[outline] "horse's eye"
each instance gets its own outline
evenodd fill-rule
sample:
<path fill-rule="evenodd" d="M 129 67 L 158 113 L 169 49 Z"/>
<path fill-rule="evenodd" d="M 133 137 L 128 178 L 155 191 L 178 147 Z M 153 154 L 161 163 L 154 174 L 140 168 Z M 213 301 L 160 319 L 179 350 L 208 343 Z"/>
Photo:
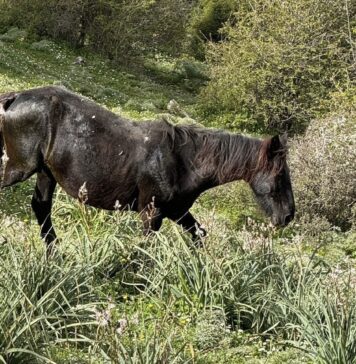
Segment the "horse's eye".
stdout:
<path fill-rule="evenodd" d="M 271 193 L 271 188 L 269 184 L 267 183 L 263 183 L 260 185 L 259 192 L 259 193 L 265 195 Z"/>

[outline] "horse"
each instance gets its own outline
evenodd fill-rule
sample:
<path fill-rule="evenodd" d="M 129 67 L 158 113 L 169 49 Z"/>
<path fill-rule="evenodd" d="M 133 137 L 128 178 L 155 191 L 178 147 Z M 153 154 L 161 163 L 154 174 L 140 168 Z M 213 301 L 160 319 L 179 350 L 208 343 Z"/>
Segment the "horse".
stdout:
<path fill-rule="evenodd" d="M 106 210 L 129 209 L 140 213 L 145 234 L 160 230 L 163 218 L 171 219 L 181 225 L 195 240 L 205 236 L 206 232 L 189 211 L 196 199 L 205 191 L 216 186 L 238 180 L 245 180 L 251 187 L 259 204 L 275 225 L 285 226 L 294 219 L 295 207 L 290 175 L 286 159 L 287 149 L 285 135 L 259 139 L 229 132 L 190 125 L 173 125 L 163 120 L 135 122 L 115 114 L 85 97 L 58 86 L 48 86 L 20 92 L 11 92 L 0 96 L 0 123 L 1 189 L 26 180 L 36 173 L 37 177 L 31 205 L 40 226 L 41 236 L 49 250 L 57 239 L 51 220 L 51 211 L 53 194 L 58 183 L 66 193 L 88 205 Z"/>

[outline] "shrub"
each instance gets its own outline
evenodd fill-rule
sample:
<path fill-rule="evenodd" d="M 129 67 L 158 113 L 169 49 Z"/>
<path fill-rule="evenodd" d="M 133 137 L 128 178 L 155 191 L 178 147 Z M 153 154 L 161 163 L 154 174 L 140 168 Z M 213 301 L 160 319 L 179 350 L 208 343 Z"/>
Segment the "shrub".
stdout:
<path fill-rule="evenodd" d="M 227 336 L 228 329 L 226 325 L 226 318 L 223 312 L 215 310 L 216 311 L 208 311 L 204 312 L 199 316 L 196 328 L 196 335 L 195 339 L 198 349 L 204 350 L 211 349 L 218 346 L 221 341 Z"/>
<path fill-rule="evenodd" d="M 52 0 L 44 2 L 37 0 L 25 3 L 20 0 L 3 0 L 2 13 L 0 17 L 0 28 L 14 24 L 20 27 L 28 29 L 34 34 L 41 36 L 47 36 L 68 41 L 74 47 L 88 46 L 92 49 L 116 61 L 122 61 L 144 53 L 158 50 L 170 53 L 178 52 L 185 37 L 184 27 L 187 21 L 187 17 L 191 8 L 191 3 L 187 0 L 155 0 L 151 1 L 143 0 L 126 1 L 96 0 L 64 0 L 60 1 Z"/>
<path fill-rule="evenodd" d="M 241 2 L 237 11 L 232 19 L 223 29 L 225 40 L 219 43 L 209 42 L 207 49 L 207 60 L 211 67 L 211 81 L 201 94 L 201 102 L 207 114 L 214 112 L 237 112 L 248 116 L 253 122 L 257 121 L 261 129 L 272 128 L 279 130 L 290 129 L 297 131 L 303 130 L 308 123 L 321 110 L 320 101 L 328 97 L 330 91 L 334 91 L 338 88 L 345 89 L 350 82 L 354 59 L 353 43 L 350 37 L 352 26 L 349 15 L 355 11 L 351 2 L 308 0 L 298 0 L 291 2 L 281 0 L 271 1 L 254 0 Z"/>
<path fill-rule="evenodd" d="M 96 14 L 90 26 L 88 33 L 92 48 L 114 59 L 119 60 L 128 56 L 135 56 L 149 52 L 162 51 L 171 54 L 176 54 L 180 49 L 185 38 L 185 26 L 191 5 L 187 0 L 156 0 L 152 1 L 136 0 L 135 1 L 125 2 L 115 5 L 107 5 L 105 10 L 101 10 Z"/>
<path fill-rule="evenodd" d="M 23 30 L 18 29 L 17 27 L 14 27 L 10 29 L 5 33 L 1 35 L 0 36 L 0 40 L 11 42 L 12 42 L 23 39 L 24 38 L 27 36 L 27 32 Z"/>
<path fill-rule="evenodd" d="M 230 17 L 232 13 L 236 8 L 237 4 L 236 0 L 200 0 L 194 10 L 190 22 L 188 34 L 189 36 L 189 49 L 193 55 L 200 59 L 204 59 L 204 43 L 208 40 L 216 42 L 222 40 L 222 35 L 220 31 L 223 26 Z"/>
<path fill-rule="evenodd" d="M 42 41 L 32 43 L 31 45 L 31 49 L 41 51 L 51 51 L 53 47 L 54 49 L 54 44 L 51 42 L 47 40 L 40 40 Z"/>
<path fill-rule="evenodd" d="M 356 112 L 343 106 L 343 110 L 333 113 L 327 117 L 314 120 L 307 129 L 305 135 L 294 140 L 291 149 L 291 159 L 292 179 L 294 186 L 297 209 L 300 219 L 307 221 L 323 218 L 333 225 L 345 229 L 350 228 L 355 217 L 356 188 L 355 184 L 356 176 L 354 165 L 356 158 Z"/>

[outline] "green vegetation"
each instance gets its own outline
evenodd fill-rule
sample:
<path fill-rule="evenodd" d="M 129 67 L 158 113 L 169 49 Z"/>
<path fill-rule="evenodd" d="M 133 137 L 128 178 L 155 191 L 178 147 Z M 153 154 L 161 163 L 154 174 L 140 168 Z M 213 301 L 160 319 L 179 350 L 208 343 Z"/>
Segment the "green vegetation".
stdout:
<path fill-rule="evenodd" d="M 298 133 L 307 126 L 311 119 L 328 109 L 330 104 L 327 100 L 332 92 L 348 89 L 354 81 L 355 53 L 355 45 L 352 36 L 356 28 L 355 17 L 355 3 L 347 1 L 327 1 L 313 0 L 277 1 L 251 0 L 239 2 L 238 9 L 228 23 L 221 30 L 225 40 L 219 43 L 210 42 L 207 46 L 207 54 L 208 62 L 211 66 L 211 81 L 203 92 L 202 101 L 206 113 L 217 113 L 226 112 L 241 114 L 240 118 L 235 118 L 236 127 L 259 130 L 291 130 Z"/>
<path fill-rule="evenodd" d="M 177 76 L 189 90 L 199 91 L 200 114 L 212 124 L 258 133 L 289 130 L 295 133 L 303 132 L 311 120 L 330 110 L 330 97 L 335 92 L 344 92 L 353 87 L 356 57 L 354 36 L 356 27 L 356 3 L 349 0 L 296 0 L 291 2 L 262 0 L 144 0 L 123 1 L 103 0 L 54 0 L 44 1 L 1 0 L 0 31 L 8 32 L 0 37 L 5 41 L 21 39 L 27 36 L 34 41 L 33 49 L 49 48 L 43 42 L 43 37 L 65 41 L 84 52 L 93 51 L 118 64 L 142 66 L 148 59 L 158 57 L 158 63 L 168 57 L 187 57 L 186 53 L 207 63 L 209 76 L 198 71 L 189 58 L 187 71 L 191 70 L 200 77 L 192 79 L 181 73 Z"/>
<path fill-rule="evenodd" d="M 140 231 L 140 222 L 128 213 L 109 214 L 83 206 L 59 192 L 54 209 L 55 224 L 60 228 L 61 243 L 56 255 L 47 262 L 34 219 L 25 223 L 15 215 L 2 217 L 1 233 L 2 239 L 0 274 L 2 283 L 0 298 L 3 309 L 0 316 L 1 340 L 0 355 L 6 363 L 21 362 L 34 362 L 131 363 L 186 362 L 209 363 L 311 363 L 353 363 L 355 356 L 355 271 L 350 261 L 342 259 L 339 267 L 333 268 L 314 250 L 313 254 L 308 254 L 304 245 L 312 242 L 299 234 L 277 237 L 274 230 L 262 224 L 250 224 L 240 231 L 224 228 L 224 222 L 208 221 L 212 229 L 202 249 L 194 248 L 188 238 L 175 226 L 167 224 L 161 234 L 149 239 L 143 238 Z M 304 352 L 296 352 L 296 347 L 302 347 Z M 206 220 L 210 217 L 201 215 Z"/>
<path fill-rule="evenodd" d="M 188 48 L 191 53 L 196 57 L 200 59 L 204 59 L 205 55 L 204 45 L 209 41 L 217 42 L 223 38 L 223 35 L 221 29 L 231 16 L 232 12 L 236 10 L 238 3 L 234 0 L 199 0 L 192 13 L 188 30 L 189 37 Z"/>
<path fill-rule="evenodd" d="M 146 73 L 150 71 L 154 76 L 149 77 L 142 71 L 123 69 L 119 71 L 109 62 L 95 55 L 69 49 L 63 45 L 50 42 L 42 43 L 40 47 L 37 42 L 31 44 L 20 40 L 14 43 L 7 42 L 0 45 L 0 70 L 2 74 L 0 81 L 0 88 L 2 92 L 10 90 L 19 90 L 46 84 L 59 84 L 90 97 L 114 110 L 127 112 L 140 117 L 152 117 L 161 112 L 166 112 L 166 108 L 170 99 L 174 98 L 186 108 L 194 101 L 194 95 L 184 89 L 185 69 L 172 61 L 162 58 L 149 59 Z M 85 58 L 85 64 L 82 66 L 74 63 L 79 55 Z M 42 48 L 46 43 L 46 49 L 37 49 Z M 15 33 L 12 28 L 10 34 Z"/>
<path fill-rule="evenodd" d="M 209 232 L 202 248 L 195 248 L 187 235 L 176 224 L 165 221 L 160 232 L 149 238 L 142 237 L 140 218 L 132 213 L 110 213 L 89 208 L 71 199 L 58 188 L 52 216 L 60 239 L 57 253 L 47 261 L 37 224 L 30 207 L 33 180 L 10 188 L 0 193 L 0 363 L 123 363 L 276 364 L 287 363 L 356 364 L 356 257 L 354 168 L 355 132 L 355 91 L 352 85 L 350 40 L 344 33 L 354 25 L 344 20 L 345 7 L 340 8 L 341 2 L 320 2 L 317 8 L 314 0 L 290 2 L 178 1 L 150 1 L 122 2 L 128 8 L 136 4 L 139 8 L 138 13 L 127 12 L 113 1 L 82 1 L 49 2 L 45 10 L 39 1 L 28 2 L 19 8 L 19 1 L 0 0 L 3 11 L 0 16 L 0 91 L 21 90 L 48 84 L 60 84 L 89 97 L 113 111 L 138 120 L 164 117 L 174 122 L 198 122 L 207 125 L 258 132 L 271 124 L 270 114 L 280 116 L 281 104 L 290 107 L 296 120 L 295 131 L 306 126 L 306 133 L 291 140 L 290 159 L 292 177 L 297 203 L 298 219 L 285 229 L 278 230 L 269 226 L 257 208 L 247 184 L 237 183 L 216 188 L 202 196 L 194 207 L 194 212 Z M 68 17 L 71 12 L 93 11 L 94 4 L 102 6 L 100 16 L 94 23 L 112 37 L 106 38 L 101 51 L 88 43 L 90 26 L 83 37 L 74 40 L 50 27 L 56 25 L 58 11 L 64 11 L 64 19 L 81 22 L 80 17 Z M 197 37 L 203 30 L 218 37 L 197 50 L 208 60 L 205 64 L 184 54 L 175 59 L 158 31 L 164 24 L 173 45 L 177 35 L 183 46 L 193 46 L 180 30 Z M 148 38 L 157 32 L 157 38 L 149 40 L 144 51 L 141 43 L 119 60 L 122 43 L 115 43 L 121 33 L 123 41 L 139 16 L 148 20 L 159 19 L 158 24 L 145 34 Z M 118 19 L 105 22 L 104 14 L 111 14 L 109 5 L 135 21 L 124 30 Z M 188 20 L 172 10 L 179 3 L 194 11 L 187 28 L 183 26 Z M 39 11 L 36 18 L 23 13 L 28 5 L 47 12 L 48 20 L 43 24 L 43 13 Z M 126 41 L 131 44 L 147 29 L 144 25 Z M 127 62 L 138 51 L 141 60 L 129 67 Z M 175 34 L 168 20 L 178 18 Z M 279 129 L 283 120 L 277 118 L 271 123 Z M 302 82 L 295 82 L 303 71 L 307 72 Z M 292 89 L 298 96 L 294 104 L 290 93 Z M 30 18 L 27 30 L 18 29 Z M 227 10 L 221 4 L 231 5 L 234 15 Z M 351 2 L 345 1 L 350 13 L 352 19 Z M 110 56 L 111 46 L 120 50 Z M 321 35 L 314 43 L 313 33 Z M 295 43 L 288 47 L 293 34 Z M 111 29 L 121 25 L 116 34 Z M 320 56 L 317 63 L 311 55 Z M 257 5 L 252 10 L 246 3 Z M 287 31 L 288 23 L 295 31 Z M 309 118 L 319 116 L 309 124 Z M 260 4 L 267 4 L 262 12 Z"/>
<path fill-rule="evenodd" d="M 356 214 L 355 205 L 356 187 L 354 182 L 356 178 L 356 172 L 353 166 L 356 159 L 356 116 L 354 105 L 356 100 L 355 96 L 348 99 L 348 95 L 338 95 L 337 101 L 339 104 L 333 113 L 317 120 L 313 120 L 307 129 L 305 135 L 294 140 L 291 155 L 291 167 L 293 171 L 293 179 L 297 194 L 297 203 L 303 216 L 304 221 L 315 221 L 319 218 L 318 225 L 322 225 L 321 220 L 324 219 L 324 224 L 336 226 L 347 231 L 355 220 Z"/>
<path fill-rule="evenodd" d="M 137 62 L 138 57 L 150 52 L 162 51 L 176 54 L 181 48 L 184 41 L 185 27 L 191 8 L 191 1 L 185 0 L 133 0 L 129 1 L 119 0 L 68 0 L 62 1 L 50 0 L 45 3 L 39 0 L 34 0 L 27 2 L 20 0 L 1 0 L 0 4 L 2 13 L 0 17 L 0 28 L 6 30 L 9 24 L 22 28 L 28 29 L 33 37 L 44 36 L 66 41 L 76 48 L 86 47 L 111 59 L 121 63 L 132 61 L 134 56 Z"/>

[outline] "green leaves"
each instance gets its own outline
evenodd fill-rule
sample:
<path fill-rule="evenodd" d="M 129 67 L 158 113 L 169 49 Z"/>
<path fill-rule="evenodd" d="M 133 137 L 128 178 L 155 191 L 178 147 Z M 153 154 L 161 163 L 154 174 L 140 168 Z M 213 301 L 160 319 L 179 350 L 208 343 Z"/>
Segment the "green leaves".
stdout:
<path fill-rule="evenodd" d="M 247 113 L 251 123 L 256 119 L 261 131 L 268 129 L 270 134 L 272 129 L 279 131 L 289 129 L 296 133 L 302 131 L 313 117 L 322 109 L 321 102 L 328 99 L 330 93 L 338 89 L 345 89 L 352 76 L 352 48 L 350 44 L 347 17 L 343 1 L 298 0 L 292 2 L 255 0 L 241 2 L 230 23 L 226 24 L 222 32 L 226 39 L 222 42 L 208 44 L 206 52 L 208 61 L 211 67 L 211 80 L 201 96 L 206 111 L 238 113 Z"/>
<path fill-rule="evenodd" d="M 191 2 L 187 0 L 134 0 L 130 1 L 94 0 L 84 0 L 76 1 L 72 0 L 58 1 L 50 0 L 45 3 L 35 0 L 25 4 L 21 1 L 3 1 L 0 19 L 0 26 L 8 26 L 12 24 L 17 24 L 29 30 L 33 36 L 41 36 L 45 35 L 54 38 L 67 41 L 75 48 L 87 47 L 117 62 L 125 63 L 147 53 L 159 51 L 175 54 L 181 49 L 185 36 L 185 24 L 188 18 L 191 7 Z"/>
<path fill-rule="evenodd" d="M 0 290 L 0 304 L 2 308 L 0 315 L 0 355 L 6 363 L 19 362 L 30 362 L 36 358 L 45 363 L 54 363 L 48 357 L 48 345 L 53 345 L 61 338 L 74 342 L 82 342 L 85 332 L 95 324 L 90 316 L 90 307 L 96 304 L 93 299 L 92 284 L 92 278 L 88 273 L 88 269 L 71 263 L 63 265 L 58 256 L 54 257 L 51 262 L 47 261 L 45 255 L 37 251 L 28 254 L 10 241 L 2 248 L 6 250 L 1 257 L 0 268 L 1 285 Z"/>

